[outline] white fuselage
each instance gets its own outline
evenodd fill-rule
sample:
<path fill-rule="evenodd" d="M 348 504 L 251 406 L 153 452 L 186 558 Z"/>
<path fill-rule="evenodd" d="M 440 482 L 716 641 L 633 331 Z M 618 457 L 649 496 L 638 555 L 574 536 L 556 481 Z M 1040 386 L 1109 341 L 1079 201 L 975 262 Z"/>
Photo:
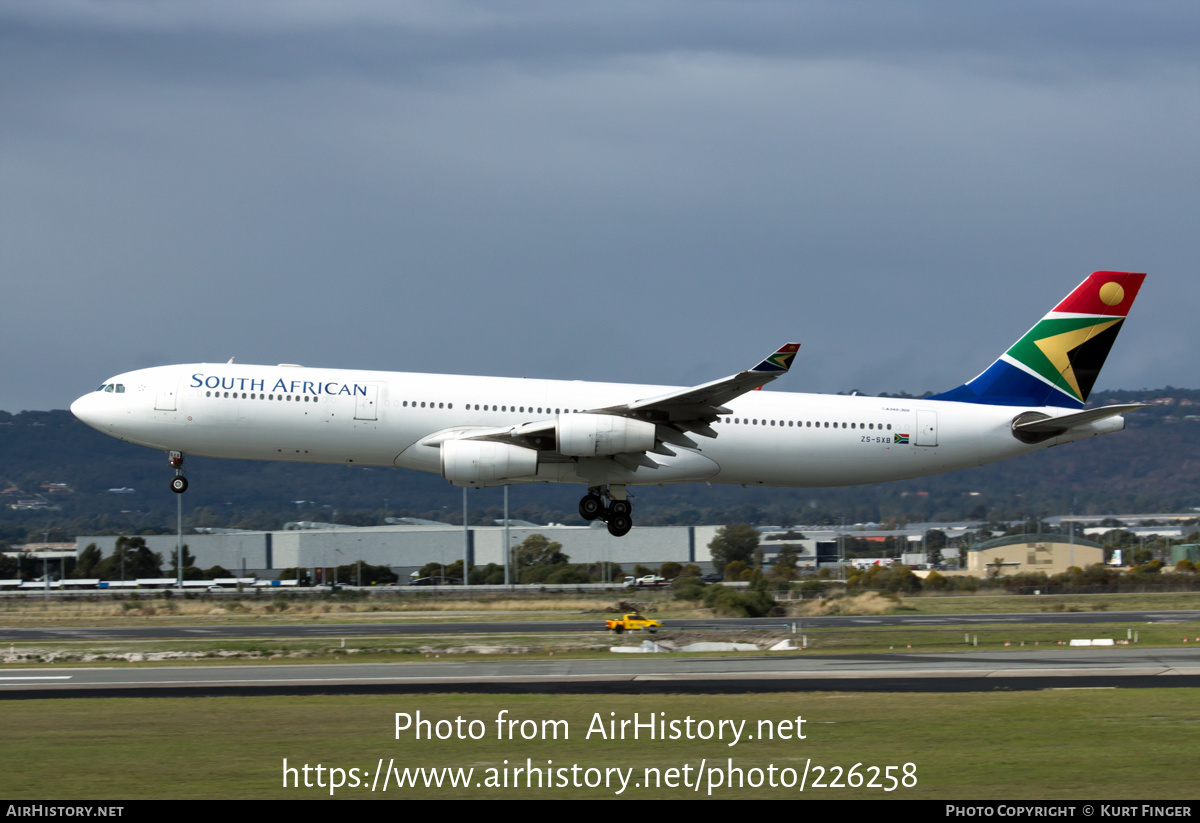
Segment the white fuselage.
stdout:
<path fill-rule="evenodd" d="M 71 405 L 76 416 L 96 429 L 129 442 L 190 455 L 230 458 L 395 466 L 440 473 L 440 442 L 460 431 L 509 427 L 555 419 L 558 414 L 609 407 L 671 392 L 674 387 L 547 380 L 225 364 L 196 364 L 153 368 L 121 374 L 109 381 L 124 391 L 95 391 Z M 863 484 L 929 475 L 989 463 L 1060 443 L 1123 429 L 1123 417 L 1110 417 L 1032 446 L 1017 440 L 1011 431 L 1014 418 L 1028 410 L 1056 415 L 1070 410 L 894 398 L 752 391 L 726 404 L 732 412 L 711 425 L 718 437 L 693 436 L 696 448 L 670 446 L 675 456 L 650 455 L 659 466 L 630 468 L 609 457 L 585 457 L 539 462 L 535 475 L 503 478 L 503 483 L 540 482 L 641 485 L 699 481 L 729 484 L 811 487 Z"/>

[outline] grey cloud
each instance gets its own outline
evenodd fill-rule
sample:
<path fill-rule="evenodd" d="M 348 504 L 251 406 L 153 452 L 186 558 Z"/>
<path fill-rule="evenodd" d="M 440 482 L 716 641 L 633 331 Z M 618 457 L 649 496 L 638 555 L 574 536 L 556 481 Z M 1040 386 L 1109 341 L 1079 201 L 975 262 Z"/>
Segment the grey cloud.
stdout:
<path fill-rule="evenodd" d="M 1196 17 L 1192 4 L 712 3 L 325 4 L 0 3 L 0 201 L 0 260 L 9 294 L 0 313 L 0 345 L 17 356 L 0 391 L 0 408 L 62 406 L 115 371 L 154 363 L 223 359 L 690 384 L 741 368 L 787 338 L 805 342 L 785 390 L 917 391 L 948 388 L 975 374 L 1093 268 L 1150 270 L 1146 287 L 1100 385 L 1194 384 L 1195 224 L 1198 215 Z"/>

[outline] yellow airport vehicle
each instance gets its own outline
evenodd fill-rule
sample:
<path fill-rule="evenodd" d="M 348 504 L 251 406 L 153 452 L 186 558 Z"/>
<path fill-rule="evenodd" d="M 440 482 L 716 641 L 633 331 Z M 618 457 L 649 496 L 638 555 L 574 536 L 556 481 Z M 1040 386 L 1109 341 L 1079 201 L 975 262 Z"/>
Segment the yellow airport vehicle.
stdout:
<path fill-rule="evenodd" d="M 606 621 L 606 630 L 610 630 L 620 634 L 626 631 L 646 630 L 653 633 L 662 626 L 661 622 L 653 619 L 646 618 L 636 613 L 629 613 L 618 619 L 611 619 Z"/>

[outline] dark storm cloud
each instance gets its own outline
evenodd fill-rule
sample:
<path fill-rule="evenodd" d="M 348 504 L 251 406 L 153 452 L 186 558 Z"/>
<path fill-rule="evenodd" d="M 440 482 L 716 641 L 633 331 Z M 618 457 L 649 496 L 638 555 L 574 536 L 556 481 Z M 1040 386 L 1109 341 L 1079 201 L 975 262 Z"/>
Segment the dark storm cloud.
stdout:
<path fill-rule="evenodd" d="M 730 3 L 0 3 L 0 260 L 8 287 L 0 341 L 15 358 L 0 396 L 0 408 L 60 406 L 113 372 L 154 363 L 223 360 L 689 383 L 743 368 L 787 338 L 805 342 L 785 390 L 943 390 L 975 374 L 1093 268 L 1149 270 L 1152 276 L 1098 386 L 1193 385 L 1197 183 L 1197 13 L 1190 4 Z"/>

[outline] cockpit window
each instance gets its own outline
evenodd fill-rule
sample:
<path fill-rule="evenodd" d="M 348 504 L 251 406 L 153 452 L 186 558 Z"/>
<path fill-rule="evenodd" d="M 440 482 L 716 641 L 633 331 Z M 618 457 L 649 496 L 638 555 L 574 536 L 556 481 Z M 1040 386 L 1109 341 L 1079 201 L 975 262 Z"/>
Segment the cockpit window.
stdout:
<path fill-rule="evenodd" d="M 106 390 L 108 384 L 103 384 L 96 389 L 97 392 Z"/>
<path fill-rule="evenodd" d="M 124 393 L 125 389 L 124 384 L 115 384 L 116 393 Z"/>
<path fill-rule="evenodd" d="M 109 392 L 113 392 L 114 390 L 114 384 L 108 384 L 104 386 L 104 391 Z"/>

